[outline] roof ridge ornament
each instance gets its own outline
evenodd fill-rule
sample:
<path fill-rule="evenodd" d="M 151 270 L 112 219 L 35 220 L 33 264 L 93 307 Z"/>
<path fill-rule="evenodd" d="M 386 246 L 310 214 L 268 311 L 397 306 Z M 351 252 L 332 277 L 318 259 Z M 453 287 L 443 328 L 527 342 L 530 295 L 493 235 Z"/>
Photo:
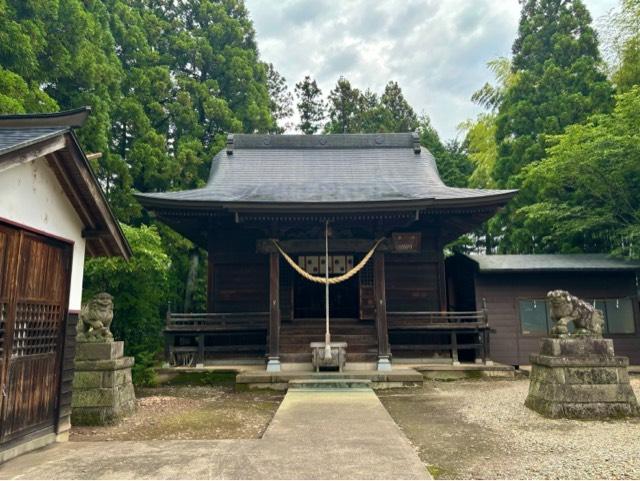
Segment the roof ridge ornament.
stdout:
<path fill-rule="evenodd" d="M 226 146 L 226 151 L 227 155 L 233 155 L 234 149 L 234 135 L 233 133 L 229 133 L 227 137 Z"/>
<path fill-rule="evenodd" d="M 419 154 L 421 151 L 420 138 L 417 131 L 414 131 L 413 133 L 412 131 L 413 150 L 415 154 Z"/>

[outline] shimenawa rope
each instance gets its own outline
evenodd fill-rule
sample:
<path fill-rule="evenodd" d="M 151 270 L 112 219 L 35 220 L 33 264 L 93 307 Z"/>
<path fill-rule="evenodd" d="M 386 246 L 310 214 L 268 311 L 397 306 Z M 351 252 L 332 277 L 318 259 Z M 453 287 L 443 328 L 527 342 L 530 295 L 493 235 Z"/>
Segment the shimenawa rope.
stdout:
<path fill-rule="evenodd" d="M 326 277 L 320 277 L 309 274 L 296 263 L 291 258 L 281 247 L 275 238 L 272 241 L 277 249 L 291 267 L 299 274 L 306 279 L 310 281 L 322 284 L 337 284 L 346 281 L 358 273 L 367 263 L 372 256 L 379 245 L 384 239 L 384 237 L 377 240 L 360 262 L 349 271 L 339 276 L 324 278 Z"/>

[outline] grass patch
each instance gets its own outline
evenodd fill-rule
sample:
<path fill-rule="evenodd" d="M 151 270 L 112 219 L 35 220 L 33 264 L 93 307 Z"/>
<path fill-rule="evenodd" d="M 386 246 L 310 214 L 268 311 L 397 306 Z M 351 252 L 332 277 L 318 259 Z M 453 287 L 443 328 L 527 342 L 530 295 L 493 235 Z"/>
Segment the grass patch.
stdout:
<path fill-rule="evenodd" d="M 436 465 L 429 464 L 426 468 L 429 473 L 433 478 L 434 479 L 441 479 L 445 475 L 447 471 L 444 469 Z"/>
<path fill-rule="evenodd" d="M 235 372 L 212 371 L 208 372 L 187 372 L 179 373 L 172 377 L 163 384 L 166 386 L 199 386 L 224 385 L 231 385 L 235 384 L 236 376 Z"/>

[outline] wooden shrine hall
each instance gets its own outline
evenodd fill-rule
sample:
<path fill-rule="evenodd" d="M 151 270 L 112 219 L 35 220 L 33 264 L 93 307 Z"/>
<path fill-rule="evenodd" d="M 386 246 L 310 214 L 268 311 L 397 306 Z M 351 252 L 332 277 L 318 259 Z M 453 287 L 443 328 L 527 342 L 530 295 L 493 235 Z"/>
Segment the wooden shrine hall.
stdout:
<path fill-rule="evenodd" d="M 208 252 L 208 300 L 206 313 L 168 313 L 165 333 L 167 361 L 175 365 L 200 365 L 216 361 L 262 357 L 268 360 L 268 370 L 279 371 L 281 363 L 311 363 L 310 343 L 326 340 L 325 286 L 302 277 L 325 277 L 325 258 L 329 258 L 328 276 L 349 278 L 329 288 L 331 342 L 346 342 L 346 364 L 377 363 L 379 369 L 390 368 L 389 360 L 402 357 L 409 358 L 444 356 L 470 361 L 488 358 L 488 325 L 485 311 L 457 312 L 448 310 L 443 246 L 490 218 L 513 197 L 516 191 L 449 188 L 440 179 L 434 157 L 420 144 L 416 133 L 389 134 L 273 135 L 229 134 L 226 147 L 214 157 L 207 186 L 187 191 L 138 194 L 139 202 L 161 220 Z M 325 229 L 328 224 L 330 233 L 326 257 Z"/>

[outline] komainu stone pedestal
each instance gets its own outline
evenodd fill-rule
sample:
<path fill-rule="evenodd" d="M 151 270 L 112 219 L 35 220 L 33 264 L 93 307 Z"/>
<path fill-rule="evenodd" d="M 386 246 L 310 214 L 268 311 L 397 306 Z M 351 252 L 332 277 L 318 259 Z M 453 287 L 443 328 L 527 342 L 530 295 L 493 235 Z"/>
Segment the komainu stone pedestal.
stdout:
<path fill-rule="evenodd" d="M 540 354 L 532 354 L 530 358 L 532 366 L 529 391 L 525 405 L 545 416 L 554 418 L 597 419 L 640 415 L 637 400 L 629 383 L 628 368 L 628 358 L 614 355 L 613 343 L 611 339 L 584 337 L 576 338 L 546 338 L 541 341 Z"/>
<path fill-rule="evenodd" d="M 123 352 L 124 343 L 120 341 L 116 342 L 79 342 L 77 345 L 73 386 L 71 422 L 77 425 L 97 425 L 112 424 L 135 411 L 135 395 L 131 377 L 131 368 L 134 363 L 134 357 L 124 357 Z"/>

